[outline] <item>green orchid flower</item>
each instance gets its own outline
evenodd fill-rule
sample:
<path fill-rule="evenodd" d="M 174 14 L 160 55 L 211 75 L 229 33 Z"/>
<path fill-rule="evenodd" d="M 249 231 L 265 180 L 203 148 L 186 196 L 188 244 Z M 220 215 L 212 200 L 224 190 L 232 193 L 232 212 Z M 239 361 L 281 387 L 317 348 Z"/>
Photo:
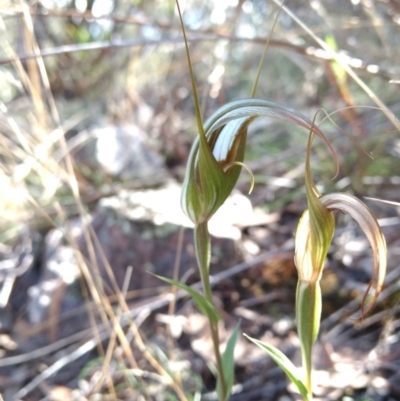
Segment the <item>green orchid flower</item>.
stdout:
<path fill-rule="evenodd" d="M 237 100 L 229 103 L 217 110 L 206 122 L 203 126 L 198 126 L 200 132 L 193 144 L 188 161 L 186 174 L 182 189 L 181 205 L 184 212 L 196 225 L 208 221 L 224 202 L 236 184 L 242 168 L 246 143 L 248 126 L 257 118 L 267 116 L 285 120 L 312 131 L 322 139 L 329 147 L 332 153 L 336 157 L 330 144 L 320 129 L 314 126 L 310 120 L 299 112 L 285 105 L 265 100 L 252 98 Z"/>

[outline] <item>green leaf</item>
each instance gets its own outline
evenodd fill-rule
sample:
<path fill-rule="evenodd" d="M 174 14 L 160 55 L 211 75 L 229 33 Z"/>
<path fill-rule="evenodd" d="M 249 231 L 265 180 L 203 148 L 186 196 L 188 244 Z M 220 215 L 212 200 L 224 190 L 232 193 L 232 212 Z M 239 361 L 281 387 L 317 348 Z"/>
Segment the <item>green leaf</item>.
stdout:
<path fill-rule="evenodd" d="M 163 281 L 176 286 L 186 291 L 192 298 L 198 308 L 202 314 L 208 317 L 213 323 L 217 323 L 221 318 L 218 312 L 215 308 L 205 297 L 195 290 L 188 286 L 176 280 L 171 279 L 157 275 L 153 274 L 153 275 Z"/>
<path fill-rule="evenodd" d="M 298 376 L 296 367 L 293 364 L 283 353 L 274 347 L 260 341 L 252 338 L 245 334 L 244 335 L 245 337 L 262 349 L 266 351 L 269 355 L 280 367 L 297 388 L 306 401 L 310 401 L 310 395 L 307 390 L 305 385 L 301 379 Z"/>
<path fill-rule="evenodd" d="M 235 365 L 234 360 L 234 351 L 240 326 L 240 322 L 236 326 L 227 343 L 222 359 L 223 372 L 225 380 L 227 394 L 226 395 L 226 399 L 228 399 L 231 393 L 232 388 L 234 383 L 234 369 Z M 219 377 L 217 383 L 217 393 L 220 399 L 222 399 L 221 392 L 221 385 Z"/>

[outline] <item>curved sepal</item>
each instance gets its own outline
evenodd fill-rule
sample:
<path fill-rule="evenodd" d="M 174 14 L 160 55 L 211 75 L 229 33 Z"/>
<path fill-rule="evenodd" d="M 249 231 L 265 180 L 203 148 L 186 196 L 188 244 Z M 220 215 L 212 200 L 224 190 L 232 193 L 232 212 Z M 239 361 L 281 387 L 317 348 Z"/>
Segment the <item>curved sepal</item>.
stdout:
<path fill-rule="evenodd" d="M 320 199 L 322 203 L 328 210 L 333 211 L 337 210 L 348 214 L 357 222 L 369 241 L 373 252 L 373 268 L 371 280 L 365 292 L 362 303 L 362 314 L 368 313 L 374 305 L 381 291 L 386 273 L 387 261 L 387 251 L 385 238 L 377 220 L 373 214 L 365 204 L 357 198 L 351 195 L 344 193 L 333 193 L 322 196 Z M 376 288 L 371 300 L 369 302 L 367 299 L 371 288 Z M 367 300 L 368 305 L 365 307 Z"/>

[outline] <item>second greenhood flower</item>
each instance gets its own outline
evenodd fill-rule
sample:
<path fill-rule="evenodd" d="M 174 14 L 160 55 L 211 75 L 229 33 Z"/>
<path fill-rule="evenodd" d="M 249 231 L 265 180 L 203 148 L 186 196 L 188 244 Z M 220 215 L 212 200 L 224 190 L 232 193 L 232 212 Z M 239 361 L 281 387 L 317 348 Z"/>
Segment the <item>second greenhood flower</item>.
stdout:
<path fill-rule="evenodd" d="M 373 306 L 382 288 L 386 270 L 387 257 L 386 242 L 378 222 L 373 214 L 366 205 L 354 196 L 344 193 L 334 193 L 321 196 L 312 179 L 310 164 L 311 145 L 315 134 L 311 133 L 308 145 L 305 176 L 308 207 L 301 218 L 296 232 L 295 261 L 299 276 L 299 280 L 306 282 L 314 282 L 320 279 L 328 250 L 334 233 L 335 223 L 333 212 L 338 211 L 351 215 L 357 222 L 369 240 L 373 253 L 373 261 L 372 278 L 363 300 L 365 301 L 371 288 L 375 286 L 375 293 L 367 309 L 362 311 L 366 314 Z"/>
<path fill-rule="evenodd" d="M 362 315 L 368 312 L 373 307 L 382 288 L 386 270 L 387 257 L 386 244 L 378 222 L 366 205 L 352 195 L 341 193 L 334 193 L 321 196 L 312 179 L 310 164 L 311 147 L 314 135 L 311 131 L 307 150 L 305 178 L 308 208 L 303 214 L 297 228 L 295 242 L 295 262 L 299 277 L 296 296 L 296 317 L 305 373 L 305 383 L 310 399 L 312 398 L 312 348 L 318 334 L 322 307 L 320 281 L 325 261 L 335 229 L 334 210 L 349 214 L 355 219 L 362 229 L 370 242 L 373 253 L 373 262 L 372 277 L 362 300 Z M 376 288 L 371 301 L 368 296 L 372 287 Z M 364 306 L 368 300 L 368 306 Z"/>

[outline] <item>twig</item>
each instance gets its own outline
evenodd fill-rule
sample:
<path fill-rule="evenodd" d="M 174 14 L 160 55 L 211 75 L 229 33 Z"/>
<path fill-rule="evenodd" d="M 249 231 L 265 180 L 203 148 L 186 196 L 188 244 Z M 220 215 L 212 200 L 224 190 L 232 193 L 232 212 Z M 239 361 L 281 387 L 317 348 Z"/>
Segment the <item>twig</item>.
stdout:
<path fill-rule="evenodd" d="M 15 365 L 21 364 L 44 356 L 61 349 L 75 342 L 80 341 L 88 337 L 92 334 L 92 330 L 93 329 L 89 328 L 57 341 L 53 343 L 26 353 L 14 356 L 4 358 L 0 359 L 0 367 Z"/>
<path fill-rule="evenodd" d="M 12 400 L 18 400 L 24 397 L 32 391 L 39 385 L 44 381 L 52 376 L 60 370 L 60 369 L 91 351 L 96 347 L 98 342 L 97 338 L 88 341 L 71 353 L 62 358 L 58 360 L 52 365 L 46 369 L 29 383 L 21 389 L 13 396 Z M 110 334 L 105 332 L 100 334 L 100 339 L 105 340 Z"/>
<path fill-rule="evenodd" d="M 24 61 L 33 58 L 55 56 L 62 54 L 86 51 L 106 49 L 133 47 L 155 46 L 165 44 L 181 44 L 183 40 L 182 37 L 168 37 L 159 39 L 136 39 L 124 40 L 102 41 L 79 44 L 66 45 L 47 49 L 42 49 L 40 53 L 20 53 L 13 57 L 0 58 L 0 65 L 11 63 L 17 60 Z M 304 56 L 320 60 L 332 61 L 334 58 L 329 51 L 312 46 L 304 47 L 282 40 L 271 39 L 268 46 L 286 48 Z M 342 62 L 352 68 L 361 71 L 387 79 L 392 80 L 396 78 L 394 75 L 375 64 L 368 63 L 360 59 L 349 56 L 339 52 Z M 227 40 L 233 42 L 247 42 L 265 45 L 266 38 L 257 37 L 253 38 L 248 38 L 226 35 L 204 33 L 202 34 L 187 38 L 188 42 L 198 42 Z"/>

